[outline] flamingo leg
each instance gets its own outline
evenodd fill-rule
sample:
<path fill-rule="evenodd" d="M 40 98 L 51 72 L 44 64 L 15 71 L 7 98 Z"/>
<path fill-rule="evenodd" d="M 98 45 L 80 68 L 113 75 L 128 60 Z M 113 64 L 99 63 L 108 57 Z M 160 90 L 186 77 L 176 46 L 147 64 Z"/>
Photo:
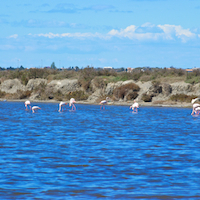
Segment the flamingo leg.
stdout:
<path fill-rule="evenodd" d="M 72 110 L 76 110 L 76 108 L 74 104 L 72 104 Z"/>

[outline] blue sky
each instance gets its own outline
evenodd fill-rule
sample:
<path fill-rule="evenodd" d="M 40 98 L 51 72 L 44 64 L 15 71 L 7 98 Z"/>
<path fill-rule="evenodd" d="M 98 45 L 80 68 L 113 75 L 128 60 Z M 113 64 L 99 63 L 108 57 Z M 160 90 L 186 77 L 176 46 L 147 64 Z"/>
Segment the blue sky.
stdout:
<path fill-rule="evenodd" d="M 53 61 L 57 67 L 62 67 L 77 66 L 81 68 L 88 66 L 98 67 L 111 66 L 115 68 L 125 67 L 141 67 L 146 66 L 163 68 L 173 66 L 176 68 L 187 68 L 200 67 L 200 0 L 194 0 L 103 0 L 99 1 L 95 0 L 47 0 L 34 1 L 30 0 L 9 0 L 0 2 L 0 66 L 6 68 L 11 66 L 16 67 L 23 66 L 28 68 L 50 66 Z"/>

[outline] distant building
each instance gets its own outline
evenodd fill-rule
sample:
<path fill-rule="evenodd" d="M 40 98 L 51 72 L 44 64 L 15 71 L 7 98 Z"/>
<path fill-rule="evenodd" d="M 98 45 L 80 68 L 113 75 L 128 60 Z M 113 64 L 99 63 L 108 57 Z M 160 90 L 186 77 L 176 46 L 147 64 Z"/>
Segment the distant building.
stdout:
<path fill-rule="evenodd" d="M 193 72 L 193 69 L 185 69 L 186 72 Z"/>
<path fill-rule="evenodd" d="M 127 72 L 131 73 L 134 69 L 135 68 L 132 68 L 128 67 L 127 70 Z"/>
<path fill-rule="evenodd" d="M 143 72 L 147 71 L 148 70 L 152 70 L 152 68 L 148 67 L 144 67 L 140 70 Z"/>
<path fill-rule="evenodd" d="M 193 70 L 200 70 L 200 68 L 194 67 Z"/>
<path fill-rule="evenodd" d="M 110 66 L 106 67 L 102 68 L 104 69 L 114 69 Z"/>

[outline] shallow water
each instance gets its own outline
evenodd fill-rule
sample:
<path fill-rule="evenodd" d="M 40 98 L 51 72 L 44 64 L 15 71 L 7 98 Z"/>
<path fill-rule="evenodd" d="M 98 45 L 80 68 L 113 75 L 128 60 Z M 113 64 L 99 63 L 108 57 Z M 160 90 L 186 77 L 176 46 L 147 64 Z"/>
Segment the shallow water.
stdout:
<path fill-rule="evenodd" d="M 106 106 L 106 109 L 101 111 L 99 106 L 93 105 L 76 105 L 76 112 L 69 112 L 69 108 L 63 112 L 59 113 L 57 103 L 36 103 L 43 109 L 33 113 L 25 110 L 23 102 L 0 102 L 0 199 L 145 199 L 200 199 L 200 117 L 191 117 L 191 109 L 181 108 L 141 107 L 137 114 L 131 112 L 128 106 Z"/>

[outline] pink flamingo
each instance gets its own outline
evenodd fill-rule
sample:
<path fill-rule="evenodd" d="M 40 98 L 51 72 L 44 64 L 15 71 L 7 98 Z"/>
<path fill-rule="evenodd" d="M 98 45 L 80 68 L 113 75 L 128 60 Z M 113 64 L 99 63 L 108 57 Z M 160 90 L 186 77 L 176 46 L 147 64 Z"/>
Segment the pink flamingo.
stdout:
<path fill-rule="evenodd" d="M 32 111 L 34 114 L 36 110 L 41 109 L 39 106 L 34 106 L 32 107 Z"/>
<path fill-rule="evenodd" d="M 75 112 L 76 108 L 74 104 L 75 103 L 76 103 L 75 99 L 73 98 L 71 98 L 69 104 L 70 108 L 72 105 L 72 110 L 74 110 Z"/>
<path fill-rule="evenodd" d="M 200 112 L 200 104 L 196 103 L 195 102 L 200 99 L 198 98 L 194 98 L 196 99 L 192 99 L 191 102 L 193 105 L 193 109 L 191 114 L 192 116 L 195 112 L 195 114 L 199 114 Z"/>
<path fill-rule="evenodd" d="M 58 112 L 64 111 L 63 110 L 63 106 L 68 104 L 66 102 L 62 102 L 62 100 L 59 105 L 59 109 Z"/>
<path fill-rule="evenodd" d="M 195 112 L 198 116 L 200 113 L 200 107 L 196 107 L 198 108 L 195 108 Z"/>
<path fill-rule="evenodd" d="M 139 104 L 134 100 L 134 103 L 131 107 L 130 105 L 130 110 L 132 107 L 133 112 L 137 112 L 138 110 L 137 109 L 139 108 Z"/>
<path fill-rule="evenodd" d="M 27 111 L 28 109 L 28 105 L 31 110 L 31 103 L 28 99 L 26 102 L 25 100 L 25 107 Z"/>
<path fill-rule="evenodd" d="M 101 104 L 100 109 L 103 107 L 103 109 L 105 109 L 105 105 L 108 103 L 109 99 L 109 97 L 106 97 L 106 100 L 102 100 L 99 104 Z"/>
<path fill-rule="evenodd" d="M 200 104 L 196 103 L 194 104 L 193 105 L 193 109 L 191 114 L 192 116 L 195 112 L 195 114 L 199 114 L 200 110 Z"/>

